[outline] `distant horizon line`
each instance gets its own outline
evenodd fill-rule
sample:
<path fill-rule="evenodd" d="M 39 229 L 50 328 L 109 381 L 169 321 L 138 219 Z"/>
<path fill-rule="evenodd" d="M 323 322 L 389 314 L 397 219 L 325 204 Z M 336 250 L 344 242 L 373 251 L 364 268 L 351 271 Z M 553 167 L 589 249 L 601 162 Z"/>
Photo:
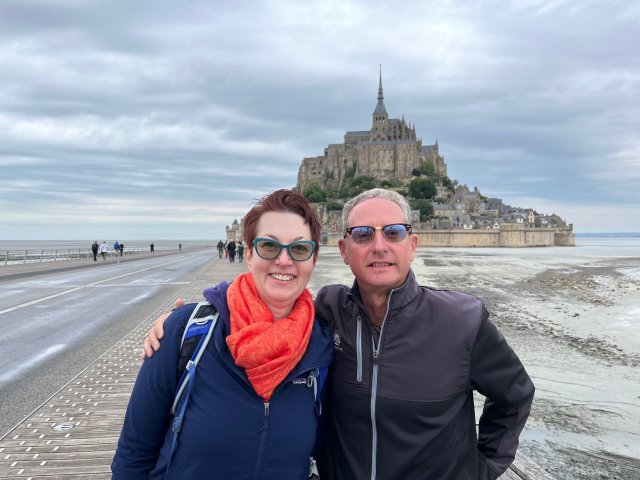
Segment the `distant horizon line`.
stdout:
<path fill-rule="evenodd" d="M 223 237 L 199 238 L 188 238 L 184 239 L 166 238 L 155 239 L 151 238 L 130 238 L 122 237 L 122 241 L 139 242 L 146 242 L 150 241 L 157 242 L 205 242 L 219 240 L 220 238 L 225 239 L 226 235 L 221 236 Z M 590 232 L 574 232 L 576 237 L 589 236 L 640 236 L 640 231 L 619 231 L 603 232 L 594 231 Z M 56 238 L 18 238 L 12 239 L 0 238 L 0 242 L 38 241 L 66 241 L 81 242 L 85 241 L 92 242 L 95 240 L 90 239 Z M 95 241 L 108 241 L 116 240 L 118 239 L 106 240 L 101 238 Z"/>

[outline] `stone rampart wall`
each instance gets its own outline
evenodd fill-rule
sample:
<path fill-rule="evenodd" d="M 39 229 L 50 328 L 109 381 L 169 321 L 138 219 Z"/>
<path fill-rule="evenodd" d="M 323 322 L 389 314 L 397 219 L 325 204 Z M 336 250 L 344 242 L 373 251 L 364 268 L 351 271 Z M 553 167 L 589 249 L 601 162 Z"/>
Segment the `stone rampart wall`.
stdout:
<path fill-rule="evenodd" d="M 546 228 L 531 228 L 524 225 L 510 224 L 503 224 L 500 230 L 439 230 L 417 231 L 418 247 L 505 247 L 510 248 L 533 247 L 564 246 L 575 246 L 575 237 L 572 231 Z M 336 233 L 329 233 L 327 245 L 336 246 L 342 234 Z"/>

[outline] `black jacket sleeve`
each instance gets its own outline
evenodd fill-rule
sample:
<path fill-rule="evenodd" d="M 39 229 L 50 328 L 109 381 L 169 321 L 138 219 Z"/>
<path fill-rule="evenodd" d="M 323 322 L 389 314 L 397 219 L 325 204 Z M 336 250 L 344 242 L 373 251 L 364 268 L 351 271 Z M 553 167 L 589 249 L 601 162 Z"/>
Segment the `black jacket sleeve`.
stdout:
<path fill-rule="evenodd" d="M 529 415 L 534 394 L 534 386 L 524 367 L 515 353 L 509 346 L 505 339 L 489 319 L 489 314 L 483 305 L 482 318 L 471 357 L 470 374 L 471 387 L 486 397 L 484 408 L 479 423 L 478 450 L 479 479 L 495 479 L 505 471 L 514 460 L 519 441 L 519 436 Z"/>

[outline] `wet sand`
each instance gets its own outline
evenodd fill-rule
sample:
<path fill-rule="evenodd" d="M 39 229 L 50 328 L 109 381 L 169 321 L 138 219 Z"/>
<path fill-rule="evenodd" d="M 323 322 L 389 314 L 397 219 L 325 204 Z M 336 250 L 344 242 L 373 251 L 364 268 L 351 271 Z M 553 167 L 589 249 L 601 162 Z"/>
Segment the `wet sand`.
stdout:
<path fill-rule="evenodd" d="M 491 317 L 525 365 L 536 386 L 536 396 L 531 416 L 521 438 L 521 449 L 557 479 L 640 479 L 640 326 L 640 257 L 581 255 L 578 249 L 549 248 L 545 249 L 420 249 L 412 266 L 420 284 L 438 288 L 465 291 L 482 299 L 491 313 Z M 352 283 L 352 277 L 348 268 L 342 263 L 337 248 L 324 248 L 310 286 L 313 292 L 326 283 Z M 480 413 L 483 400 L 479 396 L 476 407 Z"/>

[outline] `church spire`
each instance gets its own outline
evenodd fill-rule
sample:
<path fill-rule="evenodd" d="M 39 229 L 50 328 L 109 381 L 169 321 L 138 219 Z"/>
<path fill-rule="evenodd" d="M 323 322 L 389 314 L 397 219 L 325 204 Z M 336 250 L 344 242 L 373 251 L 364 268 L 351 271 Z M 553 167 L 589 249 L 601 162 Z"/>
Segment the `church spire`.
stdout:
<path fill-rule="evenodd" d="M 373 122 L 374 126 L 379 125 L 386 124 L 388 116 L 383 100 L 383 92 L 381 72 L 381 64 L 380 67 L 379 87 L 378 92 L 378 101 L 375 109 L 373 113 Z"/>

